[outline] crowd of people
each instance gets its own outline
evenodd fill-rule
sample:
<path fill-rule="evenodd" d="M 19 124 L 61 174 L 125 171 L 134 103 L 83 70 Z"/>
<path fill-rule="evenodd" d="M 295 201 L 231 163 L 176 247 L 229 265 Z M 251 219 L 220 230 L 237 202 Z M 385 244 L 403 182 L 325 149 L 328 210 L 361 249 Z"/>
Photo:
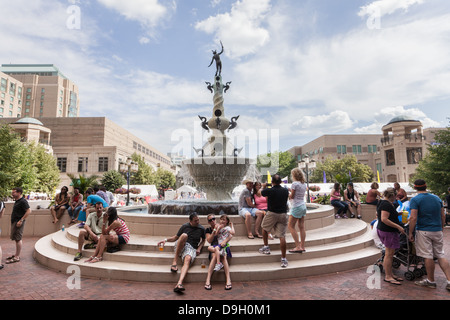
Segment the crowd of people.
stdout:
<path fill-rule="evenodd" d="M 394 285 L 401 285 L 403 279 L 394 275 L 392 271 L 392 263 L 395 252 L 399 247 L 399 236 L 404 233 L 410 242 L 414 242 L 417 254 L 425 260 L 427 279 L 414 282 L 421 287 L 436 288 L 434 276 L 436 260 L 448 280 L 446 289 L 450 291 L 450 266 L 444 255 L 443 228 L 446 223 L 446 216 L 443 202 L 436 196 L 428 192 L 425 180 L 416 180 L 414 185 L 417 195 L 410 200 L 409 230 L 407 235 L 394 203 L 407 199 L 406 193 L 397 185 L 384 191 L 382 195 L 378 192 L 376 182 L 372 186 L 371 192 L 375 199 L 369 199 L 371 204 L 376 205 L 377 217 L 376 235 L 386 251 L 383 263 L 385 274 L 384 281 Z M 246 187 L 239 197 L 239 214 L 244 220 L 248 239 L 262 239 L 264 245 L 257 251 L 264 255 L 270 255 L 269 236 L 274 236 L 279 239 L 281 252 L 281 268 L 288 267 L 286 239 L 286 231 L 291 233 L 295 246 L 289 253 L 304 253 L 306 236 L 305 225 L 306 207 L 305 200 L 306 184 L 302 171 L 296 168 L 291 171 L 292 183 L 291 188 L 283 187 L 280 175 L 274 175 L 271 184 L 255 182 L 244 180 Z M 86 223 L 82 224 L 78 239 L 78 250 L 74 258 L 75 262 L 82 258 L 82 247 L 96 250 L 85 262 L 94 263 L 102 261 L 104 251 L 112 252 L 120 246 L 129 242 L 131 235 L 125 221 L 119 217 L 115 207 L 110 206 L 110 200 L 106 192 L 89 188 L 85 193 L 86 203 L 76 187 L 72 197 L 68 197 L 68 187 L 63 187 L 51 210 L 55 223 L 60 217 L 59 212 L 64 205 L 68 210 L 72 221 L 76 221 L 78 212 L 85 211 L 87 215 Z M 180 293 L 185 291 L 183 283 L 190 267 L 207 242 L 210 262 L 205 281 L 205 290 L 212 290 L 211 279 L 214 272 L 224 269 L 226 281 L 225 290 L 232 290 L 229 261 L 232 256 L 231 241 L 236 232 L 232 223 L 227 215 L 221 215 L 218 223 L 214 214 L 207 215 L 208 229 L 202 226 L 196 213 L 189 215 L 189 222 L 183 224 L 176 234 L 159 242 L 157 246 L 163 246 L 168 242 L 175 242 L 175 252 L 170 271 L 176 274 L 179 270 L 177 263 L 180 256 L 182 263 L 180 275 L 174 291 Z M 15 201 L 11 216 L 11 238 L 16 244 L 16 252 L 5 260 L 6 264 L 19 263 L 24 227 L 31 210 L 21 188 L 14 188 L 11 195 Z M 339 184 L 335 184 L 332 193 L 332 204 L 339 208 L 338 215 L 353 207 L 356 215 L 361 218 L 359 194 L 353 188 L 353 184 L 349 183 L 344 193 L 344 202 L 340 197 Z M 4 203 L 0 201 L 0 217 L 5 213 Z M 0 261 L 2 257 L 2 252 L 0 247 Z M 4 267 L 0 262 L 0 269 Z M 450 187 L 447 206 L 450 196 Z"/>

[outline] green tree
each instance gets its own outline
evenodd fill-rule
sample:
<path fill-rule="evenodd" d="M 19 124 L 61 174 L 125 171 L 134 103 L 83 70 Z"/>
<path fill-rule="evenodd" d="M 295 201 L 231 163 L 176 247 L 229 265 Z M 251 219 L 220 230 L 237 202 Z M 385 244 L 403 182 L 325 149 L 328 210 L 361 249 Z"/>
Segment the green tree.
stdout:
<path fill-rule="evenodd" d="M 289 151 L 283 152 L 276 151 L 276 152 L 266 154 L 258 156 L 257 161 L 257 168 L 261 173 L 263 182 L 267 180 L 267 171 L 270 171 L 271 176 L 278 173 L 282 178 L 288 176 L 291 180 L 290 174 L 291 170 L 298 166 L 297 162 L 295 158 Z M 279 169 L 275 172 L 275 170 L 265 170 L 269 167 L 275 168 Z"/>
<path fill-rule="evenodd" d="M 450 160 L 450 127 L 447 128 L 436 133 L 434 144 L 429 146 L 427 155 L 420 161 L 415 173 L 410 182 L 412 185 L 416 179 L 424 179 L 427 183 L 428 190 L 442 198 L 444 195 L 448 194 L 447 190 L 450 185 L 450 172 L 449 168 Z"/>
<path fill-rule="evenodd" d="M 135 174 L 134 173 L 130 179 L 130 184 L 141 185 L 155 185 L 157 181 L 156 174 L 156 173 L 152 166 L 148 165 L 145 161 L 144 158 L 139 155 L 135 153 L 132 156 L 132 161 L 136 162 L 138 165 L 138 170 Z"/>
<path fill-rule="evenodd" d="M 17 187 L 23 188 L 25 194 L 34 191 L 52 193 L 60 182 L 59 171 L 56 165 L 56 162 L 52 155 L 48 154 L 43 146 L 33 143 L 22 143 L 19 135 L 14 132 L 7 124 L 0 127 L 0 197 L 4 198 L 9 195 L 12 188 Z"/>
<path fill-rule="evenodd" d="M 86 190 L 90 187 L 92 187 L 98 184 L 97 180 L 99 177 L 95 175 L 88 177 L 83 174 L 80 174 L 77 178 L 75 175 L 71 174 L 67 174 L 68 177 L 72 180 L 71 184 L 74 188 L 76 187 L 80 188 L 80 193 L 84 194 Z"/>
<path fill-rule="evenodd" d="M 370 182 L 373 180 L 374 174 L 372 170 L 369 166 L 359 163 L 355 155 L 349 155 L 341 159 L 334 159 L 328 156 L 323 162 L 317 163 L 316 169 L 314 171 L 311 178 L 311 182 L 316 183 L 323 182 L 323 174 L 325 171 L 327 182 L 338 182 L 342 184 L 346 183 L 350 181 L 357 182 Z"/>
<path fill-rule="evenodd" d="M 115 170 L 111 170 L 103 174 L 103 176 L 101 180 L 101 184 L 109 191 L 113 192 L 117 189 L 120 188 L 128 182 L 126 180 L 121 173 Z"/>
<path fill-rule="evenodd" d="M 22 162 L 23 156 L 25 153 L 25 146 L 21 143 L 20 138 L 16 133 L 13 133 L 8 125 L 2 125 L 0 128 L 0 197 L 4 198 L 10 195 L 10 191 L 15 187 L 19 187 L 18 183 L 21 178 Z"/>
<path fill-rule="evenodd" d="M 35 191 L 44 193 L 53 194 L 58 186 L 60 182 L 60 172 L 55 159 L 51 154 L 47 153 L 44 147 L 41 145 L 30 144 L 30 149 L 31 153 L 34 157 L 34 167 L 36 170 L 36 184 L 34 188 Z"/>
<path fill-rule="evenodd" d="M 176 179 L 175 175 L 171 172 L 167 170 L 160 168 L 159 168 L 156 173 L 157 181 L 156 180 L 156 185 L 157 187 L 162 186 L 165 188 L 175 188 L 176 184 Z"/>

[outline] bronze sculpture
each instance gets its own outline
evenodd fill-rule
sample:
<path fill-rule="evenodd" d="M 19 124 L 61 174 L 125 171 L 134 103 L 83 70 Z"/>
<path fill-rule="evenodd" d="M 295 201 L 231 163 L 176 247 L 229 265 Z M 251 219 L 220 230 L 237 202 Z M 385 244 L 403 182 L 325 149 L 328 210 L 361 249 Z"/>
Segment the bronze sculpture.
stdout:
<path fill-rule="evenodd" d="M 213 57 L 211 62 L 209 66 L 207 67 L 209 67 L 212 65 L 215 60 L 216 62 L 216 72 L 215 76 L 221 75 L 222 68 L 222 64 L 220 56 L 224 51 L 224 48 L 222 43 L 220 40 L 220 42 L 222 49 L 220 53 L 216 53 L 218 52 L 215 50 L 211 51 L 213 52 Z"/>

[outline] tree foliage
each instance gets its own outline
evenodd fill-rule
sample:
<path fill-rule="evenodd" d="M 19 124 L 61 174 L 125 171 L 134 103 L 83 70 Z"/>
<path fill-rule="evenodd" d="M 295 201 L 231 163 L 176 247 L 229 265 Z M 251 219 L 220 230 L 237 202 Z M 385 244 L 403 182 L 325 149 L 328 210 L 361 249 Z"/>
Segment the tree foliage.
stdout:
<path fill-rule="evenodd" d="M 42 145 L 37 145 L 33 144 L 29 146 L 34 157 L 34 167 L 36 170 L 36 175 L 37 183 L 35 187 L 35 191 L 50 194 L 54 193 L 60 182 L 60 172 L 55 159 L 51 154 L 47 153 L 45 149 Z"/>
<path fill-rule="evenodd" d="M 88 177 L 81 173 L 78 177 L 73 174 L 67 174 L 67 176 L 72 180 L 71 184 L 74 188 L 77 187 L 80 189 L 80 193 L 84 194 L 89 187 L 93 187 L 99 184 L 97 180 L 99 177 L 95 175 Z"/>
<path fill-rule="evenodd" d="M 436 133 L 434 144 L 429 146 L 428 153 L 419 164 L 415 174 L 409 183 L 413 184 L 416 179 L 422 179 L 427 182 L 428 190 L 441 197 L 448 194 L 447 190 L 450 186 L 450 172 L 449 168 L 450 162 L 450 127 L 447 128 Z"/>
<path fill-rule="evenodd" d="M 175 175 L 171 172 L 167 170 L 160 168 L 155 171 L 152 166 L 148 165 L 145 161 L 143 157 L 135 153 L 132 156 L 132 161 L 137 162 L 138 166 L 138 171 L 134 174 L 132 176 L 130 180 L 130 184 L 141 185 L 154 185 L 158 187 L 162 186 L 165 188 L 175 188 L 176 183 L 176 179 Z"/>
<path fill-rule="evenodd" d="M 271 175 L 278 174 L 283 178 L 287 176 L 291 179 L 290 174 L 291 170 L 298 166 L 297 162 L 295 158 L 291 153 L 287 151 L 283 152 L 276 151 L 276 152 L 266 154 L 258 156 L 257 161 L 257 168 L 260 172 L 262 176 L 262 180 L 265 181 L 267 180 L 267 171 L 269 171 Z M 265 169 L 269 167 L 269 170 Z"/>
<path fill-rule="evenodd" d="M 113 192 L 117 189 L 120 188 L 128 182 L 126 180 L 121 173 L 115 170 L 111 170 L 103 174 L 103 176 L 101 180 L 101 184 L 109 191 Z"/>
<path fill-rule="evenodd" d="M 156 180 L 157 178 L 156 185 L 157 187 L 161 186 L 164 188 L 175 188 L 176 184 L 176 179 L 175 175 L 171 172 L 167 170 L 160 168 L 159 168 L 156 173 Z"/>
<path fill-rule="evenodd" d="M 19 135 L 12 130 L 7 124 L 0 126 L 0 198 L 4 198 L 10 195 L 12 188 L 17 187 L 23 188 L 25 194 L 33 191 L 38 192 L 53 193 L 60 182 L 59 171 L 55 160 L 52 155 L 47 154 L 43 146 L 32 143 L 22 143 Z"/>
<path fill-rule="evenodd" d="M 139 185 L 155 185 L 156 183 L 156 173 L 152 166 L 151 166 L 146 163 L 144 158 L 136 153 L 135 152 L 132 156 L 132 161 L 136 162 L 138 165 L 138 171 L 131 176 L 130 179 L 130 184 Z"/>
<path fill-rule="evenodd" d="M 373 182 L 374 174 L 371 168 L 364 164 L 359 163 L 355 155 L 349 155 L 341 159 L 335 159 L 328 157 L 322 162 L 317 164 L 316 168 L 313 173 L 311 178 L 311 182 L 319 183 L 323 182 L 323 174 L 325 171 L 327 182 L 339 182 L 341 185 L 351 181 L 354 182 Z"/>

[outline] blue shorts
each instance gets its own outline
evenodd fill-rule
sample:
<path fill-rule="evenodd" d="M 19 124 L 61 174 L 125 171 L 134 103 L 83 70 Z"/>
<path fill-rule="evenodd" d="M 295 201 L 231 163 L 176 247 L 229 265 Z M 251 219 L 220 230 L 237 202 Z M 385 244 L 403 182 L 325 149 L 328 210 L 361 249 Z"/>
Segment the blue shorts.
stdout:
<path fill-rule="evenodd" d="M 250 213 L 252 217 L 255 217 L 256 216 L 256 212 L 259 210 L 255 208 L 243 208 L 239 210 L 239 215 L 244 218 L 245 218 L 246 214 L 246 213 Z"/>
<path fill-rule="evenodd" d="M 293 216 L 295 218 L 301 219 L 302 218 L 306 215 L 307 211 L 306 205 L 304 204 L 301 205 L 297 207 L 293 207 L 290 212 L 289 214 Z"/>

